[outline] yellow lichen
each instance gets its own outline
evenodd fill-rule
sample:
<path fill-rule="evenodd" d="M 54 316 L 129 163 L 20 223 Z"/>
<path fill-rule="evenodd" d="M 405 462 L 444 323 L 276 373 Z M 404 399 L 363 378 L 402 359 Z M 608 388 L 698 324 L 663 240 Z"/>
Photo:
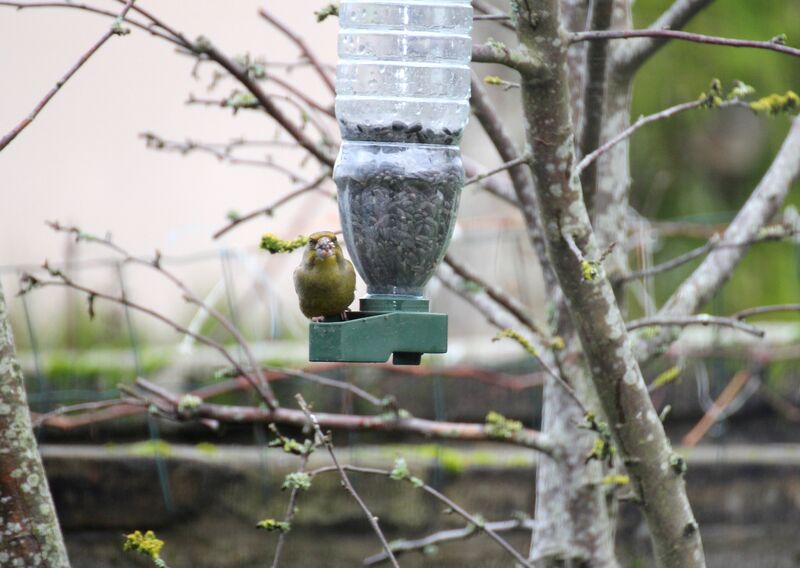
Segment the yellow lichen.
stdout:
<path fill-rule="evenodd" d="M 628 475 L 618 474 L 609 474 L 604 477 L 601 481 L 602 484 L 607 485 L 627 485 L 630 483 L 630 479 Z"/>
<path fill-rule="evenodd" d="M 538 353 L 534 346 L 523 335 L 516 331 L 511 329 L 505 329 L 497 333 L 497 334 L 493 339 L 494 342 L 504 338 L 508 338 L 514 340 L 528 352 L 532 357 L 538 357 Z"/>
<path fill-rule="evenodd" d="M 308 241 L 308 237 L 302 235 L 293 240 L 285 240 L 281 239 L 272 233 L 265 233 L 262 237 L 260 248 L 273 254 L 287 252 L 291 252 L 306 245 Z"/>
<path fill-rule="evenodd" d="M 581 268 L 582 278 L 586 281 L 592 281 L 596 279 L 598 274 L 597 268 L 596 264 L 584 259 L 581 262 Z"/>
<path fill-rule="evenodd" d="M 153 531 L 146 531 L 144 534 L 138 530 L 127 535 L 123 544 L 123 550 L 134 552 L 147 556 L 154 560 L 160 560 L 160 552 L 165 543 L 161 540 L 157 538 Z"/>
<path fill-rule="evenodd" d="M 657 389 L 674 381 L 680 376 L 681 370 L 680 366 L 673 366 L 658 375 L 653 381 L 650 386 L 650 391 Z"/>
<path fill-rule="evenodd" d="M 800 109 L 800 97 L 794 91 L 787 91 L 784 95 L 776 94 L 768 95 L 749 104 L 750 108 L 756 112 L 762 112 L 771 116 L 778 115 L 784 113 L 797 113 Z"/>
<path fill-rule="evenodd" d="M 485 432 L 491 437 L 497 438 L 508 439 L 512 438 L 523 429 L 522 423 L 516 420 L 510 419 L 495 411 L 491 411 L 487 414 L 484 428 Z"/>

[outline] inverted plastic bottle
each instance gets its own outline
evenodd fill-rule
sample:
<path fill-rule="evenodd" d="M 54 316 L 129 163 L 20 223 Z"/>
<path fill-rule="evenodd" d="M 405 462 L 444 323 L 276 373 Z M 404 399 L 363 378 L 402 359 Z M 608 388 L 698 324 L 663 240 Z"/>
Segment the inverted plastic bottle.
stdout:
<path fill-rule="evenodd" d="M 344 237 L 357 270 L 366 283 L 369 295 L 421 296 L 424 287 L 442 259 L 453 230 L 464 174 L 458 145 L 469 116 L 472 9 L 470 0 L 342 0 L 340 4 L 339 60 L 336 79 L 336 113 L 343 141 L 333 176 L 339 191 L 339 203 Z"/>

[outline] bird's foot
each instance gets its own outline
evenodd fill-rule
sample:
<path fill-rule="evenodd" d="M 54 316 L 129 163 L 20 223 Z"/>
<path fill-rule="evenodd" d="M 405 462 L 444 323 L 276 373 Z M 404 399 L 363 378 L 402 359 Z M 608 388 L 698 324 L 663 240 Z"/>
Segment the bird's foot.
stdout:
<path fill-rule="evenodd" d="M 340 316 L 343 322 L 348 320 L 348 313 L 351 311 L 348 309 L 344 310 L 346 311 L 341 312 Z"/>
<path fill-rule="evenodd" d="M 311 320 L 314 323 L 320 323 L 324 321 L 324 316 L 314 316 L 316 317 L 312 317 Z"/>

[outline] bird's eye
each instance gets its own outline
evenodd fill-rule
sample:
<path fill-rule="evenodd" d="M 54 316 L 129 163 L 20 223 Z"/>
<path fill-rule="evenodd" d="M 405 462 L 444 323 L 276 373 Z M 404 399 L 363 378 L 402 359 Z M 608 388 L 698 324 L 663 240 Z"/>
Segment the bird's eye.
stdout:
<path fill-rule="evenodd" d="M 315 239 L 311 239 L 310 238 L 309 243 L 311 246 L 315 246 L 317 243 L 317 241 Z"/>
<path fill-rule="evenodd" d="M 335 236 L 333 236 L 332 241 L 333 243 L 337 243 L 338 241 L 337 242 L 337 237 Z"/>

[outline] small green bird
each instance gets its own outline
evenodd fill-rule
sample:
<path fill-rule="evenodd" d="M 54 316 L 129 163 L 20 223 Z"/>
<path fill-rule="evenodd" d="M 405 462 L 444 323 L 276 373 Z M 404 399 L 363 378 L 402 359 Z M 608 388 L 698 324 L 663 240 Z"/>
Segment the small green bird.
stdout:
<path fill-rule="evenodd" d="M 310 235 L 301 264 L 294 270 L 294 283 L 296 292 L 299 298 L 302 313 L 314 321 L 319 321 L 328 316 L 337 316 L 344 313 L 354 299 L 356 275 L 352 263 L 344 257 L 335 234 L 329 231 L 322 231 Z"/>

